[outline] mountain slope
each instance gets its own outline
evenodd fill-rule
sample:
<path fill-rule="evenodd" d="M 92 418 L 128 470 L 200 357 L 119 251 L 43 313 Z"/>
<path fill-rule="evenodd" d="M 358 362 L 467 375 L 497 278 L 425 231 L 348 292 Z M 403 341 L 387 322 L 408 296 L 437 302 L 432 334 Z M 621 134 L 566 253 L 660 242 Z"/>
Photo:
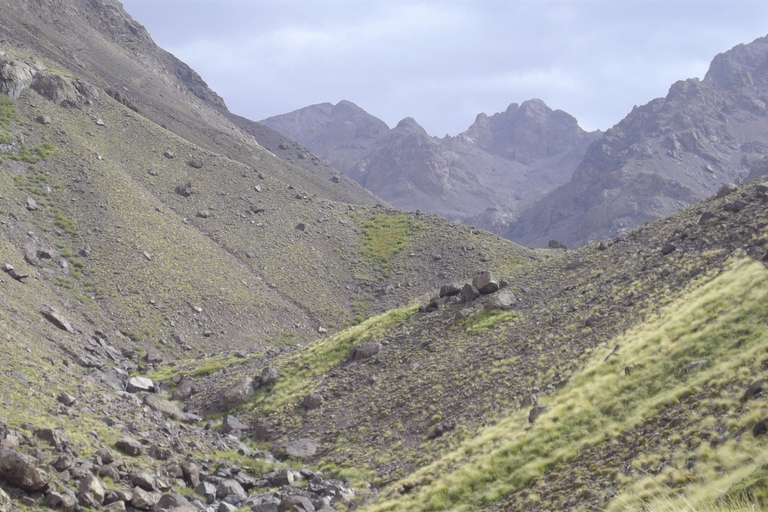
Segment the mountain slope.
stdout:
<path fill-rule="evenodd" d="M 550 194 L 519 217 L 505 236 L 524 245 L 543 246 L 552 238 L 569 245 L 582 245 L 589 241 L 608 237 L 672 212 L 713 193 L 724 183 L 742 181 L 749 173 L 751 167 L 765 156 L 768 125 L 766 114 L 766 63 L 768 59 L 768 39 L 760 38 L 747 45 L 740 45 L 716 57 L 703 80 L 691 79 L 674 83 L 667 96 L 634 109 L 627 117 L 591 145 L 570 181 Z"/>
<path fill-rule="evenodd" d="M 403 119 L 392 131 L 384 123 L 348 101 L 315 105 L 290 113 L 260 121 L 306 146 L 338 169 L 395 206 L 412 210 L 420 209 L 499 232 L 525 207 L 566 180 L 583 156 L 585 148 L 598 135 L 584 132 L 573 117 L 561 111 L 553 111 L 539 100 L 530 100 L 521 105 L 513 104 L 504 112 L 489 117 L 481 113 L 467 131 L 455 137 L 436 138 L 429 136 L 412 118 Z"/>

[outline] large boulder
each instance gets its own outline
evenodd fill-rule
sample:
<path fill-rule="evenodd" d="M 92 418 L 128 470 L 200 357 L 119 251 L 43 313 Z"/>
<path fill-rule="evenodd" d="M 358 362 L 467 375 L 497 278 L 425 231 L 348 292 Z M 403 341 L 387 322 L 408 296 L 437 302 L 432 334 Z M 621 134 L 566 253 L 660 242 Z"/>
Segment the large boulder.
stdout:
<path fill-rule="evenodd" d="M 304 496 L 295 495 L 293 496 L 287 496 L 282 499 L 278 509 L 279 512 L 315 512 L 315 508 L 310 499 Z"/>
<path fill-rule="evenodd" d="M 28 64 L 21 61 L 13 60 L 4 60 L 0 62 L 0 93 L 4 93 L 14 99 L 18 98 L 22 91 L 30 86 L 38 70 Z"/>
<path fill-rule="evenodd" d="M 471 283 L 466 283 L 462 289 L 460 293 L 461 300 L 463 303 L 467 303 L 471 302 L 477 298 L 480 294 L 479 290 Z"/>
<path fill-rule="evenodd" d="M 39 466 L 37 459 L 25 454 L 20 453 L 13 450 L 5 450 L 0 450 L 0 477 L 19 488 L 29 491 L 38 491 L 43 490 L 47 487 L 51 480 L 51 475 Z"/>
<path fill-rule="evenodd" d="M 369 342 L 352 347 L 348 353 L 347 360 L 349 362 L 357 361 L 369 358 L 379 353 L 382 347 L 381 343 L 373 342 Z"/>
<path fill-rule="evenodd" d="M 318 442 L 308 438 L 303 438 L 289 442 L 285 447 L 285 453 L 290 456 L 301 459 L 310 458 L 316 454 L 320 445 Z"/>
<path fill-rule="evenodd" d="M 247 495 L 241 484 L 235 480 L 229 479 L 230 480 L 225 480 L 218 485 L 216 489 L 216 495 L 217 499 L 224 499 L 230 496 L 235 496 L 236 499 L 230 498 L 230 502 L 233 501 L 241 502 L 245 499 Z"/>
<path fill-rule="evenodd" d="M 262 370 L 261 375 L 259 381 L 259 385 L 263 387 L 270 386 L 277 382 L 278 376 L 278 372 L 276 368 L 272 367 L 267 367 Z"/>
<path fill-rule="evenodd" d="M 302 406 L 310 410 L 319 408 L 323 404 L 324 399 L 321 394 L 315 393 L 311 393 L 306 395 L 302 401 Z"/>
<path fill-rule="evenodd" d="M 81 482 L 78 490 L 77 497 L 80 505 L 89 508 L 95 509 L 100 507 L 104 501 L 105 493 L 105 488 L 99 479 L 91 474 L 88 474 Z"/>
<path fill-rule="evenodd" d="M 228 410 L 244 404 L 252 397 L 254 392 L 253 387 L 253 379 L 247 376 L 239 379 L 231 386 L 224 391 L 219 400 L 219 405 L 222 410 Z"/>
<path fill-rule="evenodd" d="M 152 380 L 148 378 L 144 377 L 131 377 L 127 382 L 126 390 L 130 393 L 145 392 L 151 392 L 155 390 L 155 386 Z"/>
<path fill-rule="evenodd" d="M 126 437 L 121 439 L 116 442 L 115 447 L 122 452 L 130 456 L 139 456 L 143 454 L 143 449 L 142 444 L 138 441 L 128 437 Z"/>
<path fill-rule="evenodd" d="M 163 510 L 178 512 L 198 512 L 198 509 L 191 504 L 183 495 L 174 492 L 169 494 L 164 494 L 153 507 L 153 512 L 159 512 Z"/>
<path fill-rule="evenodd" d="M 448 296 L 452 296 L 459 295 L 462 289 L 461 285 L 455 282 L 442 285 L 439 292 L 439 296 L 440 298 Z"/>
<path fill-rule="evenodd" d="M 160 493 L 147 491 L 136 486 L 132 491 L 132 497 L 130 504 L 135 508 L 142 510 L 152 510 L 154 506 L 159 500 L 161 496 Z"/>
<path fill-rule="evenodd" d="M 188 415 L 181 410 L 178 406 L 167 400 L 159 397 L 156 395 L 150 394 L 144 396 L 143 403 L 153 410 L 161 413 L 165 417 L 184 422 L 188 421 Z"/>
<path fill-rule="evenodd" d="M 482 271 L 477 274 L 473 279 L 472 284 L 481 294 L 488 294 L 493 293 L 499 290 L 499 285 L 498 281 L 494 279 L 490 272 L 486 271 Z"/>
<path fill-rule="evenodd" d="M 513 292 L 505 289 L 490 295 L 484 300 L 484 308 L 487 310 L 506 310 L 512 307 L 516 302 L 516 298 Z"/>

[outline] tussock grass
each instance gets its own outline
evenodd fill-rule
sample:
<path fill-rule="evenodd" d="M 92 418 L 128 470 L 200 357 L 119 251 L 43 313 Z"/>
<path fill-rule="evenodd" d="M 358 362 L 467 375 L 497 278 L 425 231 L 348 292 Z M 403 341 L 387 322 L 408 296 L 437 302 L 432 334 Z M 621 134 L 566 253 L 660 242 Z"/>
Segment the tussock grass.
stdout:
<path fill-rule="evenodd" d="M 368 319 L 360 324 L 349 328 L 329 338 L 317 341 L 307 350 L 281 366 L 279 379 L 267 396 L 265 390 L 258 393 L 255 400 L 251 405 L 256 406 L 265 411 L 274 411 L 297 402 L 303 395 L 312 391 L 317 384 L 317 380 L 333 367 L 341 363 L 353 346 L 375 340 L 388 331 L 392 326 L 402 323 L 418 311 L 418 304 L 393 310 Z"/>
<path fill-rule="evenodd" d="M 758 366 L 768 341 L 768 273 L 763 266 L 748 259 L 731 261 L 731 268 L 714 278 L 703 276 L 689 286 L 688 291 L 653 318 L 617 339 L 620 349 L 606 361 L 607 349 L 596 353 L 583 371 L 576 374 L 566 387 L 549 400 L 549 409 L 530 431 L 526 431 L 526 414 L 521 411 L 510 415 L 433 464 L 422 469 L 398 484 L 414 488 L 408 493 L 373 504 L 369 510 L 469 510 L 486 506 L 524 488 L 555 464 L 572 460 L 584 446 L 596 446 L 638 424 L 687 394 L 727 375 L 737 375 L 740 368 Z M 750 471 L 768 457 L 758 450 L 756 441 L 745 434 L 739 443 L 729 442 L 712 449 L 706 444 L 692 475 L 681 480 L 681 486 L 675 489 L 652 478 L 641 479 L 629 487 L 626 499 L 614 500 L 608 510 L 625 510 L 629 507 L 640 507 L 651 498 L 685 495 L 697 503 L 715 498 L 727 489 L 712 484 L 729 474 L 738 476 L 738 471 Z M 681 371 L 687 363 L 708 358 L 708 365 L 686 373 Z M 631 365 L 635 369 L 627 376 L 623 368 Z"/>

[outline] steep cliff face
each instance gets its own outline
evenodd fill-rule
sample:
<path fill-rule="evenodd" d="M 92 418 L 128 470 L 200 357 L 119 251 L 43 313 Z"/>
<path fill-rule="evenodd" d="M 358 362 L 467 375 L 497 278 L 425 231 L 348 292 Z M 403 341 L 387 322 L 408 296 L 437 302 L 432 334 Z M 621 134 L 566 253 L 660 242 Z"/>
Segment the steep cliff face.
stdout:
<path fill-rule="evenodd" d="M 504 112 L 489 116 L 481 113 L 466 131 L 454 137 L 436 138 L 429 135 L 412 119 L 406 118 L 391 130 L 384 123 L 348 101 L 343 101 L 336 105 L 326 104 L 315 105 L 287 114 L 266 119 L 263 123 L 306 146 L 340 170 L 395 206 L 427 211 L 503 233 L 509 221 L 517 216 L 520 210 L 567 180 L 582 157 L 587 146 L 597 135 L 583 131 L 574 118 L 565 112 L 552 110 L 540 100 L 529 100 L 520 105 L 514 103 Z"/>
<path fill-rule="evenodd" d="M 704 80 L 692 79 L 677 82 L 671 86 L 667 96 L 636 108 L 623 120 L 590 146 L 570 182 L 557 189 L 521 216 L 506 235 L 511 239 L 527 245 L 542 246 L 553 238 L 570 245 L 582 245 L 590 240 L 608 237 L 672 212 L 713 193 L 725 182 L 738 182 L 746 178 L 751 170 L 768 152 L 768 118 L 767 101 L 768 39 L 761 38 L 747 45 L 741 45 L 715 57 Z"/>

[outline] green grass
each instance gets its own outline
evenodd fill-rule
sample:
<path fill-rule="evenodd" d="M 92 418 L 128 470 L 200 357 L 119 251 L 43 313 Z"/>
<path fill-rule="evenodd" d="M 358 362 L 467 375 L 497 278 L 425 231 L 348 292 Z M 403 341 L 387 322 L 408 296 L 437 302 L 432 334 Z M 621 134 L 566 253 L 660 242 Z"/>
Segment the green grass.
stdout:
<path fill-rule="evenodd" d="M 716 385 L 724 375 L 736 376 L 741 368 L 759 369 L 768 339 L 768 274 L 762 264 L 746 259 L 731 262 L 732 268 L 708 282 L 705 276 L 682 297 L 663 310 L 659 315 L 616 340 L 622 349 L 617 356 L 604 361 L 609 350 L 595 355 L 585 369 L 574 376 L 566 387 L 548 400 L 549 409 L 528 432 L 526 410 L 514 413 L 465 442 L 455 451 L 393 486 L 405 484 L 414 488 L 410 493 L 374 504 L 369 510 L 469 510 L 495 503 L 526 487 L 556 464 L 565 463 L 577 456 L 583 447 L 598 446 L 607 438 L 630 429 L 687 394 L 708 385 Z M 712 448 L 705 446 L 690 482 L 674 489 L 649 477 L 633 482 L 623 500 L 614 500 L 608 510 L 634 510 L 653 497 L 662 498 L 689 488 L 688 498 L 697 504 L 713 498 L 714 483 L 722 474 L 763 464 L 768 456 L 755 448 L 760 444 L 745 434 L 740 444 L 728 443 Z M 753 418 L 765 413 L 765 406 L 753 400 L 754 411 L 736 420 L 735 428 L 748 428 Z M 709 359 L 709 365 L 689 373 L 679 371 L 686 363 L 704 358 Z M 634 364 L 636 369 L 628 376 L 623 369 Z"/>
<path fill-rule="evenodd" d="M 500 310 L 487 310 L 483 309 L 474 313 L 464 320 L 459 322 L 459 326 L 464 328 L 468 334 L 473 336 L 482 334 L 500 325 L 508 322 L 518 317 L 518 313 Z"/>
<path fill-rule="evenodd" d="M 349 328 L 331 337 L 317 341 L 301 355 L 281 366 L 278 381 L 270 390 L 269 395 L 263 390 L 257 393 L 251 405 L 265 411 L 274 411 L 298 402 L 300 397 L 312 391 L 317 383 L 317 379 L 333 367 L 341 363 L 353 346 L 380 338 L 390 328 L 405 321 L 418 311 L 418 304 L 393 310 L 378 316 L 370 318 L 358 325 Z"/>
<path fill-rule="evenodd" d="M 385 276 L 388 274 L 390 260 L 395 254 L 409 246 L 411 236 L 415 228 L 413 221 L 406 215 L 393 216 L 381 214 L 371 216 L 369 220 L 363 222 L 359 225 L 362 233 L 358 239 L 360 246 L 360 251 L 367 263 L 372 264 L 382 264 Z"/>

